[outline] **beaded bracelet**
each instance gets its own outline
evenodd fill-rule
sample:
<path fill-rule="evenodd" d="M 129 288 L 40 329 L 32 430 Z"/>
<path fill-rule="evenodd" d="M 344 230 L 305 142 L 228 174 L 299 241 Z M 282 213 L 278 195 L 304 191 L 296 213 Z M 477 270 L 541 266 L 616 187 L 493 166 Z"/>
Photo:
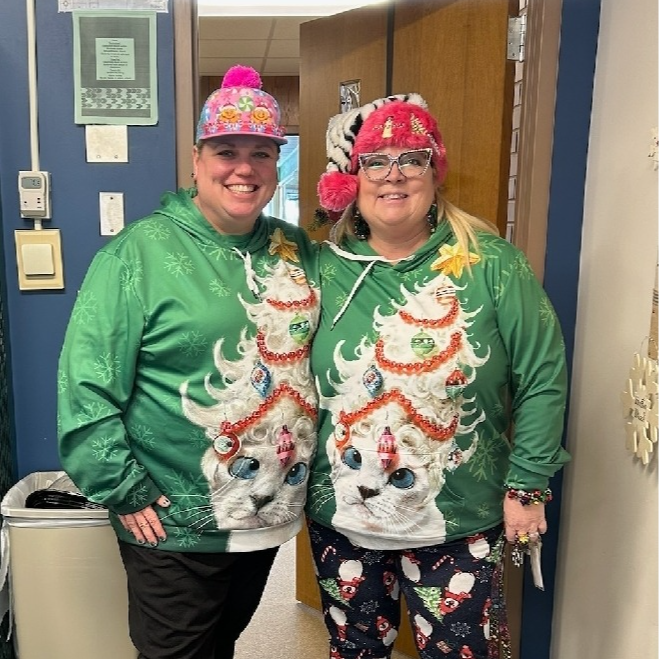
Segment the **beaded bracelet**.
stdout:
<path fill-rule="evenodd" d="M 544 504 L 550 502 L 553 498 L 551 490 L 548 488 L 544 490 L 535 489 L 529 491 L 506 486 L 507 493 L 507 497 L 519 501 L 524 507 L 533 504 Z"/>

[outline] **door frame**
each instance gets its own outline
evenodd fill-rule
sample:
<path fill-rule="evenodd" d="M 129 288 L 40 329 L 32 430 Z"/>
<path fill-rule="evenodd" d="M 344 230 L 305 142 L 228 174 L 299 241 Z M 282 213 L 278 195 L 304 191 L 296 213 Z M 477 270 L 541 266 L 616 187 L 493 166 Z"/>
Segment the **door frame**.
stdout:
<path fill-rule="evenodd" d="M 537 277 L 543 282 L 549 203 L 559 49 L 561 24 L 562 0 L 528 0 L 526 14 L 527 26 L 518 153 L 518 165 L 513 243 L 525 253 Z"/>
<path fill-rule="evenodd" d="M 194 83 L 198 78 L 198 27 L 197 0 L 177 0 L 172 3 L 174 38 L 175 103 L 176 149 L 176 165 L 177 187 L 189 187 L 191 183 L 192 161 L 192 148 L 194 143 L 196 124 L 200 109 L 198 94 L 199 85 Z"/>

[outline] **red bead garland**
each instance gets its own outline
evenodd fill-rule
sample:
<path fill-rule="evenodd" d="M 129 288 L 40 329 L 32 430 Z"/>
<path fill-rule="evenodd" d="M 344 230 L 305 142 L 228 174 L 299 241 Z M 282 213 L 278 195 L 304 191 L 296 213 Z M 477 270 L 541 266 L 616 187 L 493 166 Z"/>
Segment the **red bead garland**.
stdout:
<path fill-rule="evenodd" d="M 407 323 L 416 325 L 427 328 L 440 328 L 448 326 L 454 323 L 458 315 L 459 309 L 459 303 L 456 297 L 451 301 L 451 308 L 445 316 L 439 319 L 420 319 L 415 317 L 407 311 L 403 310 L 399 310 L 399 315 L 402 320 Z"/>
<path fill-rule="evenodd" d="M 284 382 L 277 387 L 253 412 L 239 421 L 234 423 L 224 421 L 221 427 L 221 434 L 227 434 L 232 433 L 237 434 L 242 432 L 254 425 L 263 418 L 268 411 L 273 408 L 276 402 L 282 397 L 287 396 L 295 400 L 311 419 L 315 421 L 317 417 L 317 412 L 315 406 L 307 402 L 298 391 L 294 390 L 288 383 Z"/>
<path fill-rule="evenodd" d="M 350 426 L 390 402 L 397 402 L 407 414 L 408 418 L 426 434 L 432 439 L 438 441 L 445 441 L 453 437 L 458 426 L 459 420 L 459 414 L 455 414 L 448 426 L 440 426 L 418 413 L 411 401 L 403 395 L 399 389 L 392 389 L 374 398 L 362 408 L 351 413 L 341 412 L 339 416 L 339 421 L 346 429 L 346 434 L 340 442 L 341 446 L 347 444 L 350 434 Z"/>
<path fill-rule="evenodd" d="M 314 290 L 310 288 L 310 293 L 305 299 L 301 300 L 280 301 L 270 298 L 266 298 L 266 302 L 273 307 L 279 310 L 305 308 L 313 305 L 316 301 L 316 296 Z"/>
<path fill-rule="evenodd" d="M 277 353 L 268 349 L 265 344 L 265 336 L 263 330 L 260 329 L 257 334 L 256 341 L 260 355 L 264 361 L 271 363 L 285 363 L 299 361 L 306 357 L 308 354 L 311 346 L 308 344 L 295 351 L 281 353 Z"/>
<path fill-rule="evenodd" d="M 454 332 L 451 336 L 449 346 L 435 356 L 420 362 L 408 363 L 398 362 L 388 359 L 384 354 L 384 341 L 379 338 L 375 346 L 375 355 L 378 365 L 387 370 L 400 374 L 411 375 L 428 372 L 433 370 L 453 357 L 461 347 L 462 339 L 462 334 L 459 332 Z"/>

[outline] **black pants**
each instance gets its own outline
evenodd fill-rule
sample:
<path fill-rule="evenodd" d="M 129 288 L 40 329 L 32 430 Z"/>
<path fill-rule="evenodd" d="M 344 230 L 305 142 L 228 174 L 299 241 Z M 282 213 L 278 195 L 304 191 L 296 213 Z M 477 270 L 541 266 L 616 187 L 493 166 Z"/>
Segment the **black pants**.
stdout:
<path fill-rule="evenodd" d="M 258 606 L 278 548 L 242 553 L 178 553 L 137 546 L 119 541 L 120 552 L 128 578 L 130 636 L 142 659 L 233 659 L 235 643 L 248 624 Z"/>

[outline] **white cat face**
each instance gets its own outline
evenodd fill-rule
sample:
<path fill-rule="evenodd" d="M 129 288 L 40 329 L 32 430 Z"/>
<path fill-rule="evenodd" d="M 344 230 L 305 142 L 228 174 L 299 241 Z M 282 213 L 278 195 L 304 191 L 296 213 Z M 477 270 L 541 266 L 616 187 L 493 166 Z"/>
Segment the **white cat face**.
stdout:
<path fill-rule="evenodd" d="M 408 423 L 388 426 L 386 411 L 380 410 L 373 415 L 353 425 L 350 430 L 350 438 L 344 447 L 339 449 L 334 441 L 328 442 L 328 453 L 332 467 L 332 480 L 336 491 L 337 511 L 333 522 L 340 525 L 345 521 L 352 527 L 358 526 L 371 532 L 399 534 L 403 531 L 420 530 L 427 516 L 440 517 L 434 501 L 444 482 L 441 451 L 439 446 L 429 453 L 427 440 L 419 429 Z M 383 453 L 378 453 L 378 441 L 385 431 L 387 426 L 397 441 L 395 457 L 387 466 Z"/>
<path fill-rule="evenodd" d="M 202 460 L 202 471 L 209 483 L 213 513 L 218 528 L 228 530 L 247 529 L 274 526 L 290 522 L 298 517 L 304 504 L 310 463 L 313 457 L 315 438 L 313 422 L 306 418 L 300 418 L 289 428 L 295 449 L 287 452 L 288 461 L 276 450 L 281 426 L 266 417 L 262 422 L 240 435 L 241 444 L 238 451 L 228 459 L 223 457 L 211 446 L 205 453 Z"/>

